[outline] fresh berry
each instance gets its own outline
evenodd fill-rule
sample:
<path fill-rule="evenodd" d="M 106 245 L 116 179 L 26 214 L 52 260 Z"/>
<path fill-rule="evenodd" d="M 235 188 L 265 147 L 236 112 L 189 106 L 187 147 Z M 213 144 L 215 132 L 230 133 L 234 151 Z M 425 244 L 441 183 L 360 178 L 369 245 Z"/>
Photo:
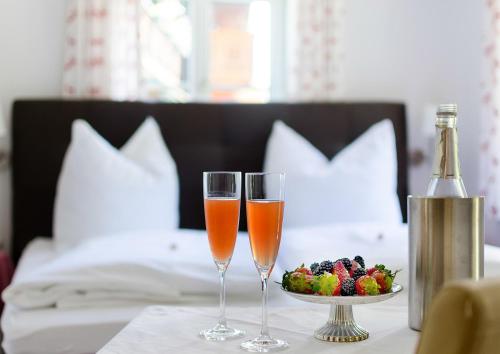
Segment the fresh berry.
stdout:
<path fill-rule="evenodd" d="M 339 280 L 336 287 L 335 288 L 333 292 L 333 295 L 336 296 L 340 296 L 341 294 L 341 288 L 342 282 L 339 278 Z"/>
<path fill-rule="evenodd" d="M 380 288 L 380 292 L 382 293 L 386 293 L 389 288 L 392 287 L 392 282 L 390 279 L 388 283 L 386 280 L 386 276 L 385 273 L 382 272 L 377 270 L 371 275 L 377 282 Z M 390 282 L 390 287 L 389 285 Z"/>
<path fill-rule="evenodd" d="M 365 269 L 361 268 L 358 268 L 353 272 L 352 277 L 355 281 L 356 280 L 361 277 L 367 274 Z"/>
<path fill-rule="evenodd" d="M 322 275 L 318 276 L 314 276 L 313 285 L 312 290 L 319 295 L 329 296 L 333 296 L 340 283 L 337 275 L 326 272 L 325 271 Z"/>
<path fill-rule="evenodd" d="M 373 277 L 366 275 L 357 279 L 355 283 L 356 290 L 357 294 L 361 296 L 368 295 L 378 295 L 379 293 L 379 286 L 377 282 Z"/>
<path fill-rule="evenodd" d="M 333 271 L 334 274 L 337 274 L 341 283 L 344 279 L 346 279 L 350 278 L 349 274 L 344 265 L 342 261 L 337 261 L 334 266 Z"/>
<path fill-rule="evenodd" d="M 354 260 L 361 265 L 362 268 L 365 268 L 365 264 L 364 259 L 360 256 L 358 255 L 354 257 Z"/>
<path fill-rule="evenodd" d="M 350 279 L 345 279 L 342 283 L 340 294 L 343 296 L 353 296 L 356 292 L 355 285 L 355 281 L 356 280 L 348 278 Z"/>
<path fill-rule="evenodd" d="M 348 270 L 346 271 L 350 271 L 352 264 L 351 265 L 351 260 L 350 260 L 347 258 L 341 258 L 343 259 L 339 259 L 335 262 L 341 261 L 346 269 Z"/>
<path fill-rule="evenodd" d="M 398 271 L 394 272 L 394 274 L 391 270 L 387 269 L 386 269 L 384 265 L 375 265 L 376 271 L 373 272 L 372 277 L 376 280 L 380 287 L 380 292 L 382 293 L 386 293 L 391 291 L 393 282 L 396 275 Z"/>
<path fill-rule="evenodd" d="M 321 275 L 325 272 L 332 273 L 333 263 L 332 261 L 327 260 L 322 262 L 321 262 L 319 266 L 314 273 L 314 275 Z"/>
<path fill-rule="evenodd" d="M 349 271 L 350 276 L 352 277 L 354 272 L 355 271 L 360 268 L 362 268 L 359 264 L 359 263 L 354 260 L 351 263 L 352 265 L 351 269 Z"/>
<path fill-rule="evenodd" d="M 371 267 L 373 268 L 370 268 L 366 271 L 367 275 L 371 275 L 378 269 L 375 267 Z"/>
<path fill-rule="evenodd" d="M 314 276 L 300 272 L 293 272 L 290 276 L 288 282 L 288 290 L 293 292 L 311 294 L 313 293 L 313 286 Z"/>
<path fill-rule="evenodd" d="M 310 265 L 310 269 L 314 275 L 315 271 L 316 273 L 317 268 L 319 268 L 319 263 L 315 263 L 317 262 L 313 263 Z"/>
<path fill-rule="evenodd" d="M 288 290 L 286 291 L 290 290 L 290 279 L 292 272 L 285 271 L 282 278 L 282 285 L 283 289 Z"/>
<path fill-rule="evenodd" d="M 304 273 L 302 274 L 312 275 L 312 274 L 311 270 L 305 267 L 303 263 L 301 266 L 295 269 L 295 272 Z"/>
<path fill-rule="evenodd" d="M 310 268 L 301 265 L 291 272 L 286 271 L 283 275 L 282 282 L 283 289 L 299 293 L 310 294 L 316 294 L 326 296 L 333 296 L 374 295 L 390 292 L 395 277 L 398 271 L 393 272 L 382 264 L 378 264 L 366 271 L 362 266 L 363 260 L 360 256 L 356 256 L 354 260 L 350 261 L 345 257 L 334 262 L 327 260 L 320 263 L 313 263 Z M 350 267 L 349 271 L 346 267 L 346 263 Z"/>

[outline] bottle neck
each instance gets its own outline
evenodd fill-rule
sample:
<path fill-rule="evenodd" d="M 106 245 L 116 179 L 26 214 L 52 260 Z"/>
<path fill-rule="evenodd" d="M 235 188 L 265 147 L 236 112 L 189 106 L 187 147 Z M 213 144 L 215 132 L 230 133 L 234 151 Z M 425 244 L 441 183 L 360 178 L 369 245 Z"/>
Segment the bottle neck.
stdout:
<path fill-rule="evenodd" d="M 458 153 L 458 140 L 455 119 L 451 119 L 446 121 L 437 121 L 436 126 L 435 153 L 433 165 L 433 177 L 447 179 L 460 178 L 461 174 Z"/>

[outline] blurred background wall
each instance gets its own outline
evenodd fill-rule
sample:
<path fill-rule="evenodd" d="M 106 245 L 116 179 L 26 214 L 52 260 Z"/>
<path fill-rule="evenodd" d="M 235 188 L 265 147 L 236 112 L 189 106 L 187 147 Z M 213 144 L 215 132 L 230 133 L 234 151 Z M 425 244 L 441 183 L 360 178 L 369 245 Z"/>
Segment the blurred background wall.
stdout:
<path fill-rule="evenodd" d="M 432 138 L 432 119 L 426 109 L 430 105 L 443 102 L 458 102 L 460 111 L 459 124 L 461 162 L 465 182 L 469 194 L 478 193 L 479 115 L 481 100 L 481 59 L 483 51 L 483 1 L 451 0 L 434 1 L 430 0 L 381 0 L 377 1 L 347 0 L 345 4 L 345 26 L 341 100 L 381 100 L 402 101 L 407 104 L 409 121 L 408 132 L 411 150 L 422 149 L 425 154 L 433 154 L 429 149 Z M 0 3 L 0 103 L 3 115 L 9 117 L 13 98 L 61 96 L 65 10 L 66 0 L 5 0 Z M 10 216 L 9 171 L 0 171 L 0 236 L 4 240 L 10 229 Z M 429 177 L 430 162 L 426 160 L 420 165 L 410 169 L 410 191 L 417 194 L 423 192 Z M 0 144 L 8 147 L 8 139 L 4 139 Z"/>

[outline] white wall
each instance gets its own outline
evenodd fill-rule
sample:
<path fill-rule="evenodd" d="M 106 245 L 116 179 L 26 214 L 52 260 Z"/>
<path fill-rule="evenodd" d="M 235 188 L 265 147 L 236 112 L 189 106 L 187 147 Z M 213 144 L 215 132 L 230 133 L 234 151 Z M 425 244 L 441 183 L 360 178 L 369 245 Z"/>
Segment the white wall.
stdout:
<path fill-rule="evenodd" d="M 345 0 L 345 56 L 344 61 L 345 99 L 365 99 L 401 101 L 407 104 L 408 124 L 408 134 L 410 149 L 422 149 L 430 156 L 422 166 L 410 168 L 410 192 L 414 194 L 424 193 L 430 174 L 432 154 L 432 140 L 424 134 L 426 124 L 433 124 L 425 116 L 425 105 L 430 104 L 456 102 L 459 106 L 459 149 L 463 178 L 469 195 L 479 195 L 479 151 L 481 101 L 482 61 L 484 42 L 486 12 L 483 1 L 455 0 L 381 0 L 375 1 Z M 500 224 L 486 219 L 486 241 L 500 246 Z"/>
<path fill-rule="evenodd" d="M 420 148 L 427 149 L 429 141 L 423 133 L 424 124 L 434 124 L 424 119 L 425 104 L 455 102 L 459 104 L 459 144 L 464 182 L 470 195 L 478 192 L 478 153 L 481 67 L 483 2 L 464 0 L 380 0 L 376 1 L 356 0 L 346 0 L 344 77 L 346 98 L 402 101 L 407 104 L 409 142 L 412 149 Z M 430 163 L 425 164 L 410 171 L 410 189 L 412 193 L 423 193 L 430 174 Z"/>
<path fill-rule="evenodd" d="M 62 50 L 65 6 L 66 0 L 0 0 L 0 104 L 4 117 L 10 117 L 11 104 L 13 99 L 25 97 L 43 97 L 60 95 L 61 89 Z M 10 231 L 10 177 L 8 171 L 0 171 L 0 238 L 4 240 Z M 0 141 L 0 146 L 4 147 L 9 144 L 6 138 Z"/>

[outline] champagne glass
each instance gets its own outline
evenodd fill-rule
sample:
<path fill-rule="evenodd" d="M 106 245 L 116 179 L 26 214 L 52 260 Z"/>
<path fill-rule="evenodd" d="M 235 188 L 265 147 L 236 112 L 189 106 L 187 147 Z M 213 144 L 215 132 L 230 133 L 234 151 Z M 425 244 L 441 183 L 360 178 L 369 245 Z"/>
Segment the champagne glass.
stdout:
<path fill-rule="evenodd" d="M 260 335 L 256 338 L 242 343 L 241 348 L 253 352 L 267 352 L 281 350 L 288 347 L 288 343 L 283 340 L 272 338 L 269 333 L 267 321 L 267 310 L 268 280 L 275 263 L 281 239 L 284 205 L 284 185 L 285 177 L 284 173 L 246 173 L 245 178 L 247 222 L 250 242 L 254 261 L 262 283 L 262 322 Z"/>
<path fill-rule="evenodd" d="M 200 332 L 201 336 L 208 340 L 217 341 L 222 341 L 244 335 L 244 331 L 228 327 L 226 322 L 225 311 L 225 274 L 230 262 L 233 252 L 237 235 L 239 222 L 241 191 L 241 172 L 204 172 L 203 175 L 205 220 L 211 252 L 220 277 L 220 316 L 217 325 L 211 329 L 204 330 Z"/>

